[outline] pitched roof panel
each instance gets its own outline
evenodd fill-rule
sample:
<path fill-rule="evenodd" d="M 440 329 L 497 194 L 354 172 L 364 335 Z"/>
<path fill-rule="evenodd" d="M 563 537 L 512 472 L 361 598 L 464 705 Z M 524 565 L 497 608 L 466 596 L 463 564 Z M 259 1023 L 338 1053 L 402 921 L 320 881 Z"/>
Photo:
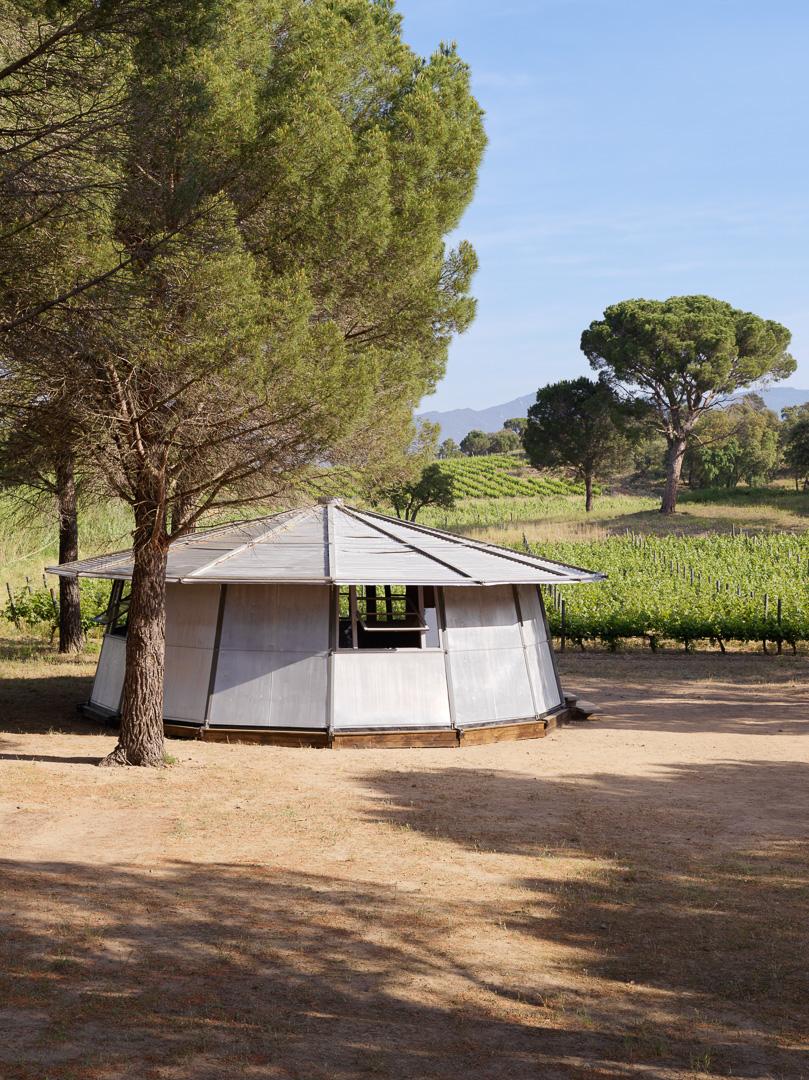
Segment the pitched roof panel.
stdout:
<path fill-rule="evenodd" d="M 561 583 L 599 580 L 603 575 L 370 512 L 345 506 L 336 499 L 314 507 L 281 513 L 252 521 L 238 522 L 188 535 L 170 546 L 166 580 L 189 582 L 270 582 L 274 581 L 349 584 L 489 585 L 508 583 Z M 133 567 L 131 552 L 121 552 L 48 569 L 63 576 L 131 578 Z"/>

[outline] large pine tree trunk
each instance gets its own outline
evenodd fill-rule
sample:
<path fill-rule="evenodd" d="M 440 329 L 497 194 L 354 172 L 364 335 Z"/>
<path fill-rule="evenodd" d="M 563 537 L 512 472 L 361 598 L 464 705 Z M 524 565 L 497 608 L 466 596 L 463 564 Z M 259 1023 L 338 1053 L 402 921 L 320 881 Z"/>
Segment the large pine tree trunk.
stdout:
<path fill-rule="evenodd" d="M 78 560 L 78 518 L 76 489 L 72 458 L 66 454 L 57 461 L 55 469 L 57 507 L 59 531 L 59 564 Z M 59 653 L 79 652 L 84 647 L 84 637 L 81 622 L 79 579 L 61 577 L 59 587 Z"/>
<path fill-rule="evenodd" d="M 585 508 L 586 512 L 591 512 L 593 504 L 593 478 L 591 472 L 586 472 L 584 477 L 585 485 Z"/>
<path fill-rule="evenodd" d="M 133 579 L 127 629 L 126 660 L 118 747 L 101 763 L 107 765 L 159 766 L 164 763 L 163 709 L 165 634 L 165 577 L 168 548 L 163 527 L 152 528 L 158 511 L 139 508 L 136 512 Z"/>
<path fill-rule="evenodd" d="M 684 436 L 676 436 L 669 441 L 666 462 L 666 480 L 663 498 L 661 506 L 661 513 L 670 514 L 675 512 L 679 485 L 683 462 L 688 442 Z"/>

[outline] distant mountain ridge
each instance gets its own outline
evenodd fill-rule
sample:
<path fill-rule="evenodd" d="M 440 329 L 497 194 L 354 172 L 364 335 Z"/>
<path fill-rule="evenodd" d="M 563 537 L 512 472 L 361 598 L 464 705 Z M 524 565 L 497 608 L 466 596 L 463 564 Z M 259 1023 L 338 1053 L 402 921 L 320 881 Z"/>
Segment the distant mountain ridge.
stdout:
<path fill-rule="evenodd" d="M 530 393 L 502 404 L 480 409 L 465 408 L 443 411 L 434 410 L 418 414 L 417 418 L 441 425 L 440 441 L 450 438 L 459 443 L 469 431 L 477 429 L 488 432 L 499 430 L 508 418 L 526 416 L 529 406 L 535 402 L 536 393 Z M 790 387 L 775 387 L 758 392 L 765 401 L 768 407 L 780 415 L 781 408 L 809 402 L 809 390 Z"/>

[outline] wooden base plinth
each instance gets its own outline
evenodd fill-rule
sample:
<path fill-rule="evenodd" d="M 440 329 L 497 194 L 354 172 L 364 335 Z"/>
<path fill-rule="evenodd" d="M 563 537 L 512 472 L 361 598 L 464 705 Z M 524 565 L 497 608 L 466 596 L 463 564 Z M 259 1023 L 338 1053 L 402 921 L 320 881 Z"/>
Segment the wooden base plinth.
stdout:
<path fill-rule="evenodd" d="M 541 718 L 472 728 L 444 730 L 336 732 L 331 734 L 323 730 L 204 727 L 168 721 L 164 722 L 165 737 L 238 744 L 255 744 L 301 748 L 305 747 L 342 749 L 375 748 L 452 748 L 542 738 L 551 730 L 571 720 L 586 718 L 572 705 L 565 705 Z M 93 706 L 79 706 L 84 714 L 117 726 L 118 715 Z"/>
<path fill-rule="evenodd" d="M 532 721 L 469 729 L 465 729 L 458 732 L 460 746 L 488 744 L 502 742 L 542 738 L 546 735 L 547 726 L 544 720 Z"/>
<path fill-rule="evenodd" d="M 336 733 L 332 735 L 331 746 L 336 749 L 377 748 L 431 748 L 454 747 L 458 745 L 458 733 L 452 729 L 442 731 L 382 732 Z"/>

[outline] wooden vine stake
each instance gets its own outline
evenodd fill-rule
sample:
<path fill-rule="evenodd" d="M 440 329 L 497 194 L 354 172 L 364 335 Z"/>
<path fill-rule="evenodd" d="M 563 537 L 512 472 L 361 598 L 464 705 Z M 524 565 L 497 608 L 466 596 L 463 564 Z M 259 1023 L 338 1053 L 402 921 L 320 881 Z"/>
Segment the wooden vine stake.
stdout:
<path fill-rule="evenodd" d="M 5 582 L 9 600 L 9 607 L 15 627 L 19 630 L 20 626 L 11 588 L 9 583 Z"/>

